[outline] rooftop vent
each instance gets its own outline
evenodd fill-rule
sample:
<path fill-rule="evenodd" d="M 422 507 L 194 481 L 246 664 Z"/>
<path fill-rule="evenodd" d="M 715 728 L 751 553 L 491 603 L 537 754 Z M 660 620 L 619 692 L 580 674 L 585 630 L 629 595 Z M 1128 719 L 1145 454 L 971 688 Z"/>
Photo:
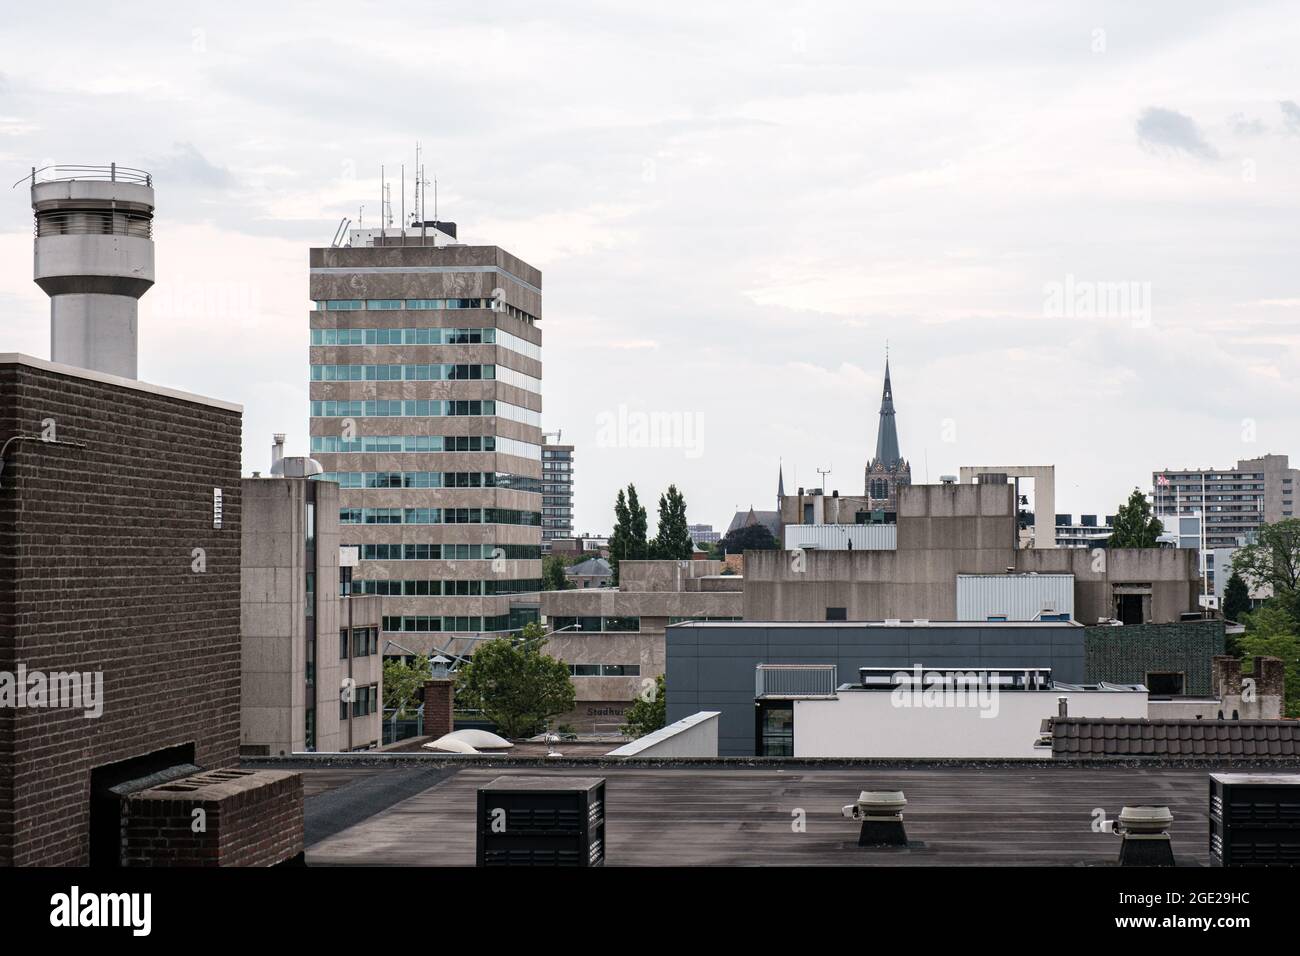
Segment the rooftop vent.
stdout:
<path fill-rule="evenodd" d="M 1123 866 L 1174 866 L 1171 840 L 1168 831 L 1173 821 L 1173 815 L 1167 806 L 1124 806 L 1120 813 L 1113 831 L 1122 836 L 1119 863 Z"/>
<path fill-rule="evenodd" d="M 847 818 L 862 821 L 858 843 L 859 847 L 907 846 L 907 838 L 903 821 L 903 811 L 907 804 L 903 791 L 861 791 L 856 803 L 842 807 L 842 815 Z"/>

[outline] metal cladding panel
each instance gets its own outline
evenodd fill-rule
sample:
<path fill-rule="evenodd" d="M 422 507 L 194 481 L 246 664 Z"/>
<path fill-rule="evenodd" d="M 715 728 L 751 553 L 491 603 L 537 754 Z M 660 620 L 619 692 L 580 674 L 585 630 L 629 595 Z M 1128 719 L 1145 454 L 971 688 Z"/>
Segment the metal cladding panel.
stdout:
<path fill-rule="evenodd" d="M 788 550 L 796 548 L 824 550 L 848 550 L 850 541 L 854 550 L 897 550 L 897 524 L 800 524 L 784 526 L 784 547 Z"/>
<path fill-rule="evenodd" d="M 986 621 L 996 617 L 1004 617 L 1009 621 L 1035 621 L 1046 611 L 1059 614 L 1068 614 L 1070 619 L 1074 619 L 1074 576 L 1070 574 L 1024 574 L 972 575 L 958 574 L 956 592 L 957 618 L 961 621 Z"/>

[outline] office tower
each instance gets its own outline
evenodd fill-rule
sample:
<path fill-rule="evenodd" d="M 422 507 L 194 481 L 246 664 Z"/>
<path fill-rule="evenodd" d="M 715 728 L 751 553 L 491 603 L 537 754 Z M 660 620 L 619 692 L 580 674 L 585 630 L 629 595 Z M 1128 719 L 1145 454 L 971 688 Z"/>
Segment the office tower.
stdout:
<path fill-rule="evenodd" d="M 543 478 L 542 543 L 543 550 L 548 553 L 551 549 L 551 542 L 556 538 L 568 539 L 573 537 L 573 462 L 574 446 L 548 442 L 542 449 Z"/>
<path fill-rule="evenodd" d="M 341 544 L 361 549 L 352 593 L 384 595 L 383 650 L 391 654 L 424 653 L 469 654 L 480 638 L 510 632 L 537 618 L 540 572 L 542 485 L 540 271 L 498 247 L 459 244 L 454 223 L 427 222 L 400 229 L 351 230 L 348 244 L 310 250 L 310 415 L 311 455 L 340 487 Z"/>

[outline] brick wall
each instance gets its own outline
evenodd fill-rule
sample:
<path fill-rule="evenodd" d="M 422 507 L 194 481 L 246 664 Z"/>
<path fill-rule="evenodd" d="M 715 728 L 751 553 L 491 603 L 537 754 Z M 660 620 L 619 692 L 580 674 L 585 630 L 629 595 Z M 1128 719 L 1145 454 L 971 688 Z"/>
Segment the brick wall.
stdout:
<path fill-rule="evenodd" d="M 1184 695 L 1207 696 L 1212 693 L 1212 658 L 1224 652 L 1224 626 L 1222 621 L 1204 620 L 1178 623 L 1087 627 L 1084 632 L 1086 682 L 1144 683 L 1149 672 L 1184 672 Z"/>
<path fill-rule="evenodd" d="M 133 794 L 122 801 L 122 866 L 269 866 L 295 859 L 304 850 L 302 776 L 291 772 L 222 770 L 187 777 Z"/>
<path fill-rule="evenodd" d="M 454 682 L 450 680 L 431 680 L 426 681 L 424 685 L 424 733 L 436 739 L 454 730 Z"/>
<path fill-rule="evenodd" d="M 237 761 L 239 718 L 240 477 L 241 411 L 24 360 L 0 362 L 0 443 L 14 434 L 41 435 L 44 419 L 54 419 L 58 440 L 85 443 L 84 449 L 25 440 L 11 444 L 0 480 L 0 671 L 12 672 L 23 662 L 29 670 L 103 672 L 104 710 L 98 720 L 69 709 L 0 709 L 0 864 L 78 865 L 87 863 L 91 769 L 174 746 L 193 745 L 195 763 L 209 769 Z M 213 487 L 224 489 L 223 528 L 212 528 Z M 205 550 L 206 572 L 192 570 L 194 548 Z"/>

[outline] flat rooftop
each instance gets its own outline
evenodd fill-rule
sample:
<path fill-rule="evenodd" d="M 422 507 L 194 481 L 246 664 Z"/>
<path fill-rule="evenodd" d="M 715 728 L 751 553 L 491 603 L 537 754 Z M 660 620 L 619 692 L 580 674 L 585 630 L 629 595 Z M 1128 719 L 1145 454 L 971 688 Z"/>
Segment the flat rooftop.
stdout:
<path fill-rule="evenodd" d="M 1202 767 L 1086 767 L 1038 764 L 820 768 L 816 765 L 611 767 L 594 765 L 561 767 L 457 764 L 324 766 L 312 761 L 256 761 L 248 766 L 301 770 L 304 776 L 307 864 L 317 866 L 382 865 L 473 866 L 477 790 L 504 775 L 604 777 L 607 797 L 607 866 L 727 865 L 977 865 L 1112 866 L 1117 862 L 1119 837 L 1092 831 L 1098 807 L 1112 820 L 1124 805 L 1168 805 L 1175 816 L 1171 832 L 1176 862 L 1182 866 L 1209 866 L 1207 808 L 1209 773 L 1230 769 L 1226 763 Z M 908 799 L 905 822 L 912 847 L 866 851 L 857 847 L 858 825 L 840 813 L 864 789 L 902 789 Z M 801 833 L 791 827 L 800 810 L 806 825 Z"/>

